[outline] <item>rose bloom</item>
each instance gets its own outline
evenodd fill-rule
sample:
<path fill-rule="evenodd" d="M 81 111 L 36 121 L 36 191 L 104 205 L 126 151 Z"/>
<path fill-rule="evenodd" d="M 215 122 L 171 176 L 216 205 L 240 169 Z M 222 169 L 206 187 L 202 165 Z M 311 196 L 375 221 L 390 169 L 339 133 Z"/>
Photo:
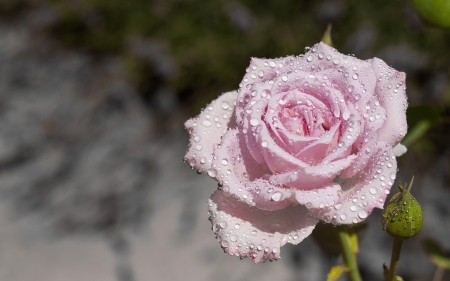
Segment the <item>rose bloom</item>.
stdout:
<path fill-rule="evenodd" d="M 314 46 L 304 55 L 272 59 L 252 59 L 238 90 L 223 94 L 210 104 L 195 118 L 188 120 L 185 125 L 190 134 L 190 146 L 185 158 L 193 168 L 206 173 L 219 182 L 219 190 L 214 193 L 209 201 L 209 213 L 214 232 L 223 249 L 231 255 L 250 258 L 256 263 L 280 258 L 280 247 L 286 243 L 297 244 L 310 234 L 319 220 L 335 224 L 348 224 L 357 223 L 367 218 L 374 208 L 382 208 L 396 176 L 397 163 L 395 157 L 405 152 L 406 148 L 399 143 L 407 132 L 406 114 L 405 73 L 393 69 L 377 57 L 364 61 L 340 53 L 322 42 Z"/>

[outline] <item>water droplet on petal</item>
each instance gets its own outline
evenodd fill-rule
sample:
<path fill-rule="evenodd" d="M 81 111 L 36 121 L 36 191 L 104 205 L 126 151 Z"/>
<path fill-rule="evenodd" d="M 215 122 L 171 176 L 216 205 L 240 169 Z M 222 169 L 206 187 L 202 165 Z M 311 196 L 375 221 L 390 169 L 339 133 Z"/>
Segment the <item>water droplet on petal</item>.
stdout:
<path fill-rule="evenodd" d="M 259 124 L 259 123 L 258 119 L 254 118 L 253 118 L 250 120 L 250 124 L 253 126 L 255 126 Z"/>
<path fill-rule="evenodd" d="M 263 141 L 261 144 L 262 147 L 268 147 L 268 142 L 267 141 Z"/>
<path fill-rule="evenodd" d="M 358 214 L 358 216 L 362 219 L 363 219 L 367 218 L 368 214 L 365 210 L 361 210 Z"/>
<path fill-rule="evenodd" d="M 216 177 L 217 175 L 217 171 L 215 169 L 212 169 L 208 170 L 208 175 L 211 177 Z"/>
<path fill-rule="evenodd" d="M 278 192 L 273 193 L 271 197 L 272 200 L 277 202 L 281 200 L 283 195 L 282 193 L 277 191 Z"/>
<path fill-rule="evenodd" d="M 211 125 L 211 121 L 207 120 L 203 120 L 201 123 L 202 125 L 206 127 L 210 127 Z"/>
<path fill-rule="evenodd" d="M 370 193 L 374 195 L 377 193 L 377 189 L 373 187 L 372 186 L 369 190 Z"/>
<path fill-rule="evenodd" d="M 333 58 L 333 64 L 337 65 L 338 64 L 340 63 L 340 59 L 339 58 L 335 58 L 334 60 Z"/>

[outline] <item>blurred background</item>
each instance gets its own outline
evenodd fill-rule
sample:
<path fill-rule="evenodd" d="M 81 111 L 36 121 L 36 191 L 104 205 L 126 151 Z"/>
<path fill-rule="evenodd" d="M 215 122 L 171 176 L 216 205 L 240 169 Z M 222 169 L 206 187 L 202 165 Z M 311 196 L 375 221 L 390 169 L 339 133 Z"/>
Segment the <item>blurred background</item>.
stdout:
<path fill-rule="evenodd" d="M 217 184 L 207 176 L 199 176 L 182 161 L 189 140 L 182 123 L 221 93 L 237 88 L 251 57 L 278 57 L 304 53 L 304 48 L 319 42 L 327 25 L 332 22 L 334 46 L 340 51 L 364 59 L 379 57 L 395 68 L 407 73 L 408 119 L 410 128 L 419 128 L 408 139 L 409 152 L 400 158 L 398 180 L 407 181 L 415 174 L 413 193 L 425 209 L 423 231 L 404 245 L 398 273 L 406 280 L 431 280 L 436 269 L 421 246 L 421 239 L 429 237 L 439 241 L 445 249 L 450 249 L 450 86 L 450 31 L 431 26 L 420 18 L 411 1 L 405 0 L 273 0 L 267 1 L 193 0 L 0 0 L 0 280 L 69 281 L 76 280 L 159 281 L 196 280 L 238 281 L 267 280 L 325 280 L 330 267 L 343 261 L 322 251 L 311 237 L 297 246 L 284 246 L 281 261 L 259 265 L 223 254 L 210 229 L 206 203 Z M 381 229 L 381 211 L 377 210 L 368 218 L 368 225 L 361 238 L 358 258 L 364 280 L 382 280 L 382 263 L 389 263 L 392 239 Z M 450 272 L 446 272 L 442 280 L 450 280 Z"/>

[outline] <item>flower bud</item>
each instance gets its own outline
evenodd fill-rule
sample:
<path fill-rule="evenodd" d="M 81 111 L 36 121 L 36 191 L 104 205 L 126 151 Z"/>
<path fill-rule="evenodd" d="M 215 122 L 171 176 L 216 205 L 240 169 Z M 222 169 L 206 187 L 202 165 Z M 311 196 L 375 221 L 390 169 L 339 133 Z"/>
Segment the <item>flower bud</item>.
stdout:
<path fill-rule="evenodd" d="M 422 208 L 416 199 L 409 193 L 412 185 L 413 179 L 407 189 L 404 188 L 400 182 L 399 186 L 400 192 L 396 193 L 385 207 L 382 216 L 382 221 L 383 229 L 390 235 L 396 238 L 403 239 L 408 239 L 419 233 L 422 227 L 423 219 Z"/>

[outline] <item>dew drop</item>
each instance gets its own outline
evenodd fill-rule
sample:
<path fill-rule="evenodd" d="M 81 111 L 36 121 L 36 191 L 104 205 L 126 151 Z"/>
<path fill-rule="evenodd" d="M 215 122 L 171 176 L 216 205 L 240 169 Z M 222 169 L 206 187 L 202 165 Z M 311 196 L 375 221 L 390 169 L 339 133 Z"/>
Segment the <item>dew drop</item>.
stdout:
<path fill-rule="evenodd" d="M 276 65 L 274 61 L 270 61 L 269 63 L 270 67 L 274 68 Z"/>
<path fill-rule="evenodd" d="M 365 210 L 361 210 L 358 214 L 358 216 L 362 219 L 363 219 L 367 218 L 368 214 Z"/>
<path fill-rule="evenodd" d="M 236 230 L 239 229 L 240 229 L 240 224 L 236 223 L 234 227 Z"/>
<path fill-rule="evenodd" d="M 281 77 L 282 81 L 286 82 L 288 79 L 288 77 L 284 75 L 284 76 Z"/>
<path fill-rule="evenodd" d="M 260 77 L 263 77 L 264 75 L 264 73 L 261 69 L 258 73 L 259 78 Z"/>
<path fill-rule="evenodd" d="M 224 248 L 230 247 L 229 246 L 229 242 L 227 240 L 223 240 L 221 244 Z"/>
<path fill-rule="evenodd" d="M 228 226 L 226 221 L 221 221 L 219 224 L 220 228 L 224 229 Z"/>
<path fill-rule="evenodd" d="M 216 177 L 217 175 L 217 171 L 215 169 L 212 169 L 208 170 L 208 175 L 211 177 Z"/>
<path fill-rule="evenodd" d="M 395 173 L 391 173 L 390 175 L 390 179 L 394 180 L 396 178 L 396 174 Z"/>
<path fill-rule="evenodd" d="M 207 120 L 203 120 L 201 123 L 202 125 L 206 127 L 210 127 L 211 125 L 211 121 Z"/>
<path fill-rule="evenodd" d="M 347 216 L 346 214 L 342 214 L 341 213 L 340 218 L 342 221 L 346 220 Z"/>
<path fill-rule="evenodd" d="M 273 193 L 271 197 L 272 200 L 277 202 L 281 200 L 283 195 L 281 194 L 283 193 L 276 191 L 278 192 Z"/>
<path fill-rule="evenodd" d="M 228 102 L 224 101 L 224 103 L 223 101 L 221 105 L 222 109 L 224 109 L 225 110 L 229 108 L 230 107 Z"/>
<path fill-rule="evenodd" d="M 373 187 L 372 186 L 369 190 L 370 193 L 374 195 L 377 193 L 377 189 Z"/>
<path fill-rule="evenodd" d="M 230 239 L 232 242 L 236 242 L 238 240 L 238 236 L 236 235 L 231 235 Z"/>
<path fill-rule="evenodd" d="M 228 165 L 228 160 L 225 158 L 221 160 L 221 164 L 225 166 Z"/>
<path fill-rule="evenodd" d="M 262 147 L 268 147 L 268 142 L 267 141 L 263 141 L 261 144 Z"/>
<path fill-rule="evenodd" d="M 338 65 L 340 63 L 340 59 L 339 58 L 335 58 L 334 60 L 333 58 L 333 64 Z"/>
<path fill-rule="evenodd" d="M 253 126 L 255 126 L 259 124 L 259 123 L 258 119 L 254 118 L 253 118 L 250 120 L 250 124 Z"/>
<path fill-rule="evenodd" d="M 357 206 L 356 205 L 352 205 L 350 208 L 351 211 L 355 212 L 357 210 Z"/>
<path fill-rule="evenodd" d="M 310 54 L 307 58 L 308 63 L 309 62 L 312 62 L 313 60 L 313 56 L 311 55 Z"/>

